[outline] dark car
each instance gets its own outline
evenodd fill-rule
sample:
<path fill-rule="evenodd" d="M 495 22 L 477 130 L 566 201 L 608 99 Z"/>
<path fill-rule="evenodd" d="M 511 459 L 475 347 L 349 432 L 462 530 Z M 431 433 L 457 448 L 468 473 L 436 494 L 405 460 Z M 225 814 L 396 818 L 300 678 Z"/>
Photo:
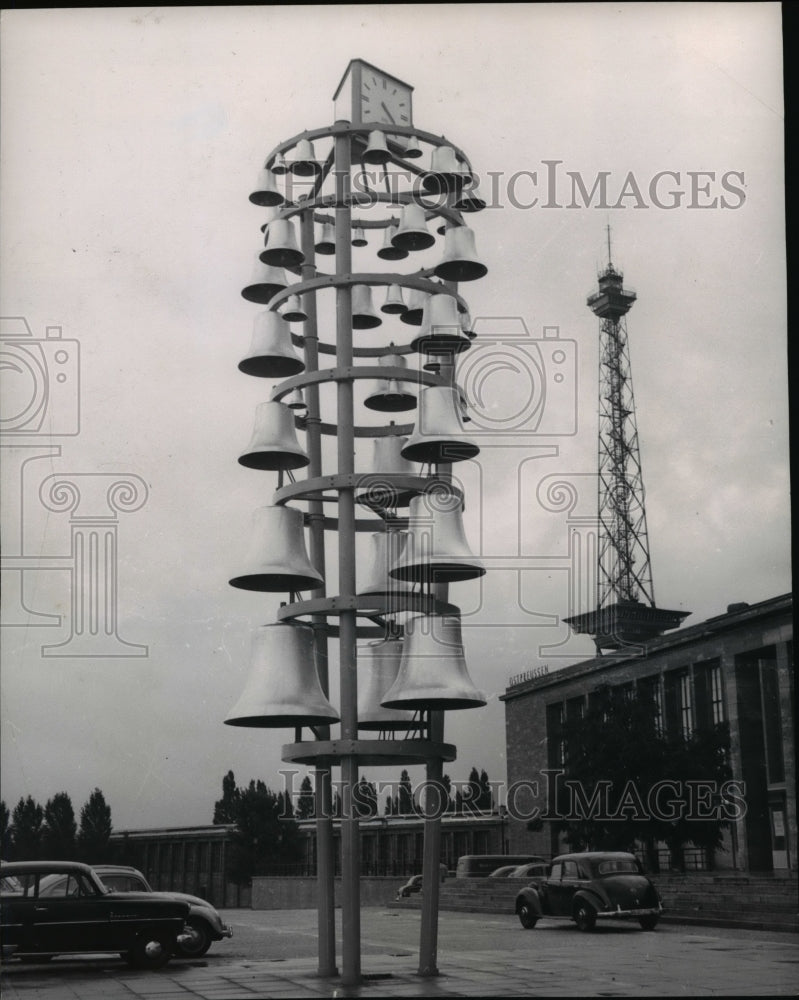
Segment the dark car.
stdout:
<path fill-rule="evenodd" d="M 541 917 L 559 917 L 573 920 L 581 931 L 593 930 L 597 918 L 619 918 L 636 919 L 644 930 L 654 930 L 662 911 L 659 895 L 634 855 L 621 852 L 587 852 L 561 855 L 553 860 L 548 874 L 536 878 L 516 896 L 515 911 L 525 929 L 532 929 Z"/>
<path fill-rule="evenodd" d="M 189 913 L 189 905 L 181 901 L 157 898 L 147 893 L 118 893 L 108 890 L 90 866 L 75 862 L 37 861 L 0 864 L 0 937 L 3 953 L 29 960 L 36 958 L 45 960 L 59 954 L 107 952 L 119 953 L 132 965 L 143 968 L 158 968 L 165 964 L 176 950 Z"/>
<path fill-rule="evenodd" d="M 179 892 L 159 892 L 152 889 L 142 872 L 133 867 L 101 864 L 92 866 L 106 887 L 116 892 L 146 892 L 161 898 L 177 899 L 189 903 L 190 909 L 185 935 L 178 941 L 177 956 L 195 958 L 205 954 L 213 942 L 232 937 L 232 929 L 224 923 L 218 911 L 207 901 L 199 897 Z"/>

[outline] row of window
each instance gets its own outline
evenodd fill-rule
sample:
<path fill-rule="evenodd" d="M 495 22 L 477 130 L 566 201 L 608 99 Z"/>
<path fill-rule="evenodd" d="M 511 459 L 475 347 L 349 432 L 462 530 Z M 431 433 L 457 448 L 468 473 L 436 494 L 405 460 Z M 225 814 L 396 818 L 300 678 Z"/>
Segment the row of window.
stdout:
<path fill-rule="evenodd" d="M 698 729 L 710 728 L 725 721 L 724 686 L 721 666 L 718 661 L 710 661 L 645 677 L 614 687 L 613 694 L 621 698 L 633 700 L 640 691 L 650 698 L 654 713 L 653 724 L 658 735 L 680 734 L 687 739 Z M 579 720 L 600 694 L 599 690 L 583 695 L 547 705 L 547 727 L 551 766 L 562 766 L 565 761 L 565 747 L 561 735 L 564 720 Z"/>

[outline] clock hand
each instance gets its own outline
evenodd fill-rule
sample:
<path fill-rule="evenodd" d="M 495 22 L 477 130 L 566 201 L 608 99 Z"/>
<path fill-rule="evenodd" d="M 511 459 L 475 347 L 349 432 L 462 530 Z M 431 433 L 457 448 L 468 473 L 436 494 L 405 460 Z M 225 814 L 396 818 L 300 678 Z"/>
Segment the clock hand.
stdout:
<path fill-rule="evenodd" d="M 396 121 L 389 109 L 386 105 L 385 102 L 381 102 L 381 107 L 385 113 L 388 117 L 391 123 L 396 124 Z"/>

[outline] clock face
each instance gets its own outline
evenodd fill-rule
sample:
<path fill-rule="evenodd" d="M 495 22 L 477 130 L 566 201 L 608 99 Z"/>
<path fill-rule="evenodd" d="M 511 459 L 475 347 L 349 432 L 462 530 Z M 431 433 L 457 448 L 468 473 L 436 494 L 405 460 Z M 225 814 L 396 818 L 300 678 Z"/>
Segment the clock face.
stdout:
<path fill-rule="evenodd" d="M 411 126 L 411 98 L 410 89 L 368 67 L 364 67 L 361 80 L 360 107 L 361 121 L 367 125 L 371 122 L 407 126 Z"/>

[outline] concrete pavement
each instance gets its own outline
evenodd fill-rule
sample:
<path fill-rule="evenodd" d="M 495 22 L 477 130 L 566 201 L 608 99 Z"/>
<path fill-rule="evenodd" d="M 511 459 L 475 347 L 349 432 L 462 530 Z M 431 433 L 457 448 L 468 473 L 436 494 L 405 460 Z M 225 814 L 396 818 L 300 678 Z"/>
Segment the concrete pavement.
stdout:
<path fill-rule="evenodd" d="M 116 958 L 57 959 L 43 966 L 7 962 L 0 979 L 3 1000 L 234 1000 L 239 998 L 525 996 L 766 996 L 795 995 L 799 984 L 799 939 L 791 934 L 665 925 L 648 934 L 628 924 L 604 922 L 593 934 L 583 934 L 563 922 L 542 920 L 534 931 L 523 931 L 513 915 L 442 914 L 439 938 L 439 976 L 430 980 L 418 978 L 418 915 L 373 907 L 362 912 L 362 984 L 345 988 L 339 979 L 321 979 L 316 972 L 314 911 L 227 911 L 224 916 L 234 928 L 234 939 L 214 945 L 204 960 L 174 961 L 157 973 L 132 970 Z"/>

